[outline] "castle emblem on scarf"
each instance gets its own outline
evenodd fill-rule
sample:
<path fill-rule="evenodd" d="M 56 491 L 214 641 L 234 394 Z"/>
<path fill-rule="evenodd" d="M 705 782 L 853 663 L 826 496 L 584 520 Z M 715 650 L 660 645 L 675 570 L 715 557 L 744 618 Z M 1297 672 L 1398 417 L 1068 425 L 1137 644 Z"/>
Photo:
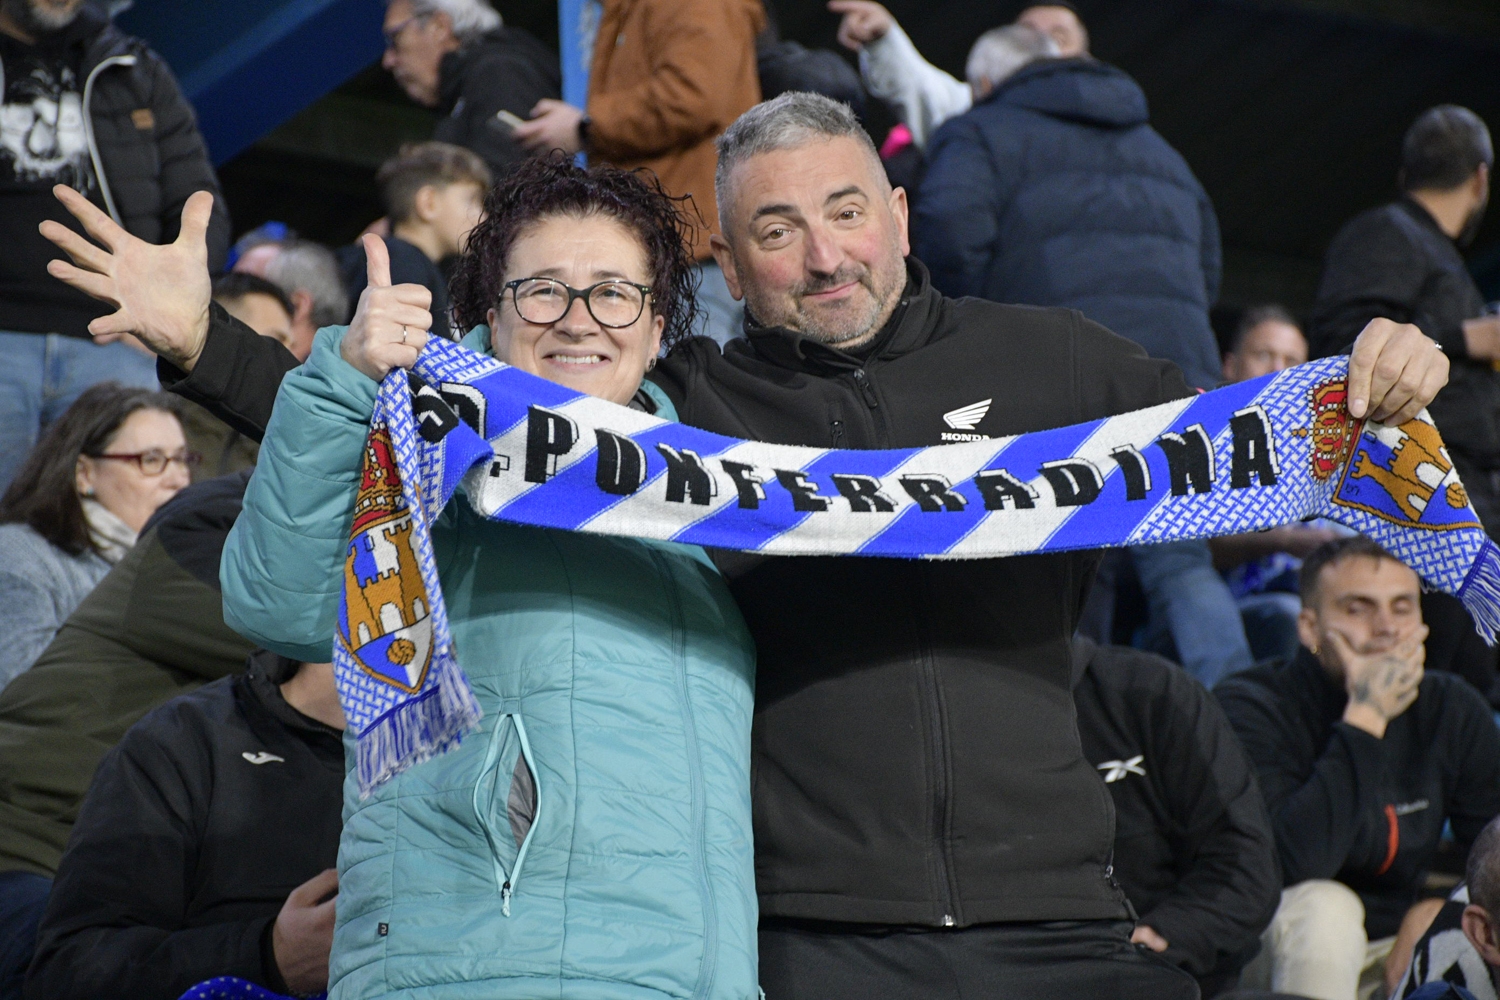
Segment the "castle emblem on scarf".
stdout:
<path fill-rule="evenodd" d="M 369 435 L 355 507 L 353 527 L 345 567 L 344 599 L 339 614 L 339 639 L 356 663 L 370 676 L 412 694 L 420 688 L 431 661 L 433 632 L 428 600 L 412 542 L 412 517 L 404 501 L 391 438 L 384 427 Z"/>
<path fill-rule="evenodd" d="M 1332 502 L 1341 506 L 1356 508 L 1402 526 L 1444 530 L 1480 526 L 1468 504 L 1467 494 L 1453 469 L 1453 464 L 1434 424 L 1424 413 L 1398 427 L 1366 426 Z"/>
<path fill-rule="evenodd" d="M 1312 389 L 1313 422 L 1311 431 L 1312 471 L 1316 480 L 1326 481 L 1343 466 L 1351 446 L 1359 433 L 1359 422 L 1350 417 L 1347 410 L 1347 383 L 1341 379 L 1320 384 Z"/>

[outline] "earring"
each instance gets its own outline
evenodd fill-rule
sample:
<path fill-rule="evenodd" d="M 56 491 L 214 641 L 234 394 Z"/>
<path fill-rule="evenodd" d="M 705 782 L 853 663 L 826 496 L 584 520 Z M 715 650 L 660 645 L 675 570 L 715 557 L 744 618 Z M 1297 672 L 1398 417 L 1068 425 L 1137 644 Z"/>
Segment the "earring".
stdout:
<path fill-rule="evenodd" d="M 647 362 L 646 371 L 649 372 L 654 369 L 657 363 L 658 358 L 654 357 Z"/>
<path fill-rule="evenodd" d="M 96 493 L 91 487 L 90 489 L 83 491 L 80 495 L 84 498 L 96 498 Z"/>

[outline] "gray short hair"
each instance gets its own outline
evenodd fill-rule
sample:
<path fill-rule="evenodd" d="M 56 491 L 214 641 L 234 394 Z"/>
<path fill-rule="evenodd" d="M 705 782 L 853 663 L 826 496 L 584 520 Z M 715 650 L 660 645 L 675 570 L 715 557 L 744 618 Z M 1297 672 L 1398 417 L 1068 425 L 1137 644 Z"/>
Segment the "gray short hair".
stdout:
<path fill-rule="evenodd" d="M 966 79 L 976 89 L 982 80 L 994 88 L 1025 66 L 1039 59 L 1056 57 L 1060 54 L 1057 45 L 1048 35 L 1024 25 L 1012 24 L 987 31 L 976 40 L 970 50 L 966 65 Z"/>
<path fill-rule="evenodd" d="M 1480 906 L 1490 913 L 1493 919 L 1500 919 L 1500 817 L 1486 825 L 1473 843 L 1467 859 L 1466 878 L 1470 902 Z"/>
<path fill-rule="evenodd" d="M 300 239 L 280 242 L 280 250 L 266 267 L 266 278 L 284 291 L 289 298 L 299 291 L 306 291 L 312 299 L 311 320 L 317 328 L 345 323 L 349 316 L 349 299 L 341 280 L 337 259 L 329 249 L 317 243 Z"/>
<path fill-rule="evenodd" d="M 503 22 L 501 15 L 483 0 L 410 0 L 414 16 L 426 16 L 440 12 L 447 14 L 451 21 L 453 34 L 462 43 L 467 43 L 501 26 Z"/>
<path fill-rule="evenodd" d="M 812 141 L 839 138 L 851 138 L 866 149 L 877 166 L 881 163 L 876 146 L 849 106 L 817 93 L 790 91 L 752 107 L 735 120 L 715 142 L 718 156 L 715 180 L 715 193 L 719 208 L 721 230 L 724 226 L 730 175 L 741 164 L 756 155 L 803 146 Z M 879 172 L 882 179 L 886 177 L 882 168 Z"/>

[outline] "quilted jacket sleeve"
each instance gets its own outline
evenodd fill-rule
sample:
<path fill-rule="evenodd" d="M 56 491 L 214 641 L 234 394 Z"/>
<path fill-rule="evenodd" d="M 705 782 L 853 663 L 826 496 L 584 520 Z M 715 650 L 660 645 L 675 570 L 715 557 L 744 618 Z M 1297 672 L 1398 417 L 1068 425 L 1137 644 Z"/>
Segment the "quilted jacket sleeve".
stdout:
<path fill-rule="evenodd" d="M 244 636 L 282 655 L 308 662 L 329 662 L 342 580 L 341 570 L 349 537 L 366 436 L 378 385 L 344 361 L 338 352 L 345 327 L 319 330 L 308 362 L 283 378 L 241 514 L 225 545 L 221 566 L 225 622 Z"/>

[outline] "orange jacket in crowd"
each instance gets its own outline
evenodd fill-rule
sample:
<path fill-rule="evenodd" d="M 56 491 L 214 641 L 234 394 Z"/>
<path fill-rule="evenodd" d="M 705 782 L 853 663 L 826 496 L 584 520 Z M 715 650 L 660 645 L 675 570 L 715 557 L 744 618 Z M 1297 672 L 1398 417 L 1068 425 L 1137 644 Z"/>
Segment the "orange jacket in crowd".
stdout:
<path fill-rule="evenodd" d="M 647 167 L 655 172 L 670 195 L 690 194 L 711 231 L 719 231 L 713 185 L 716 160 L 714 141 L 738 116 L 761 100 L 754 40 L 766 22 L 761 0 L 605 0 L 592 60 L 587 104 L 589 153 L 623 168 Z M 709 259 L 709 229 L 699 229 L 693 241 L 695 258 Z"/>

